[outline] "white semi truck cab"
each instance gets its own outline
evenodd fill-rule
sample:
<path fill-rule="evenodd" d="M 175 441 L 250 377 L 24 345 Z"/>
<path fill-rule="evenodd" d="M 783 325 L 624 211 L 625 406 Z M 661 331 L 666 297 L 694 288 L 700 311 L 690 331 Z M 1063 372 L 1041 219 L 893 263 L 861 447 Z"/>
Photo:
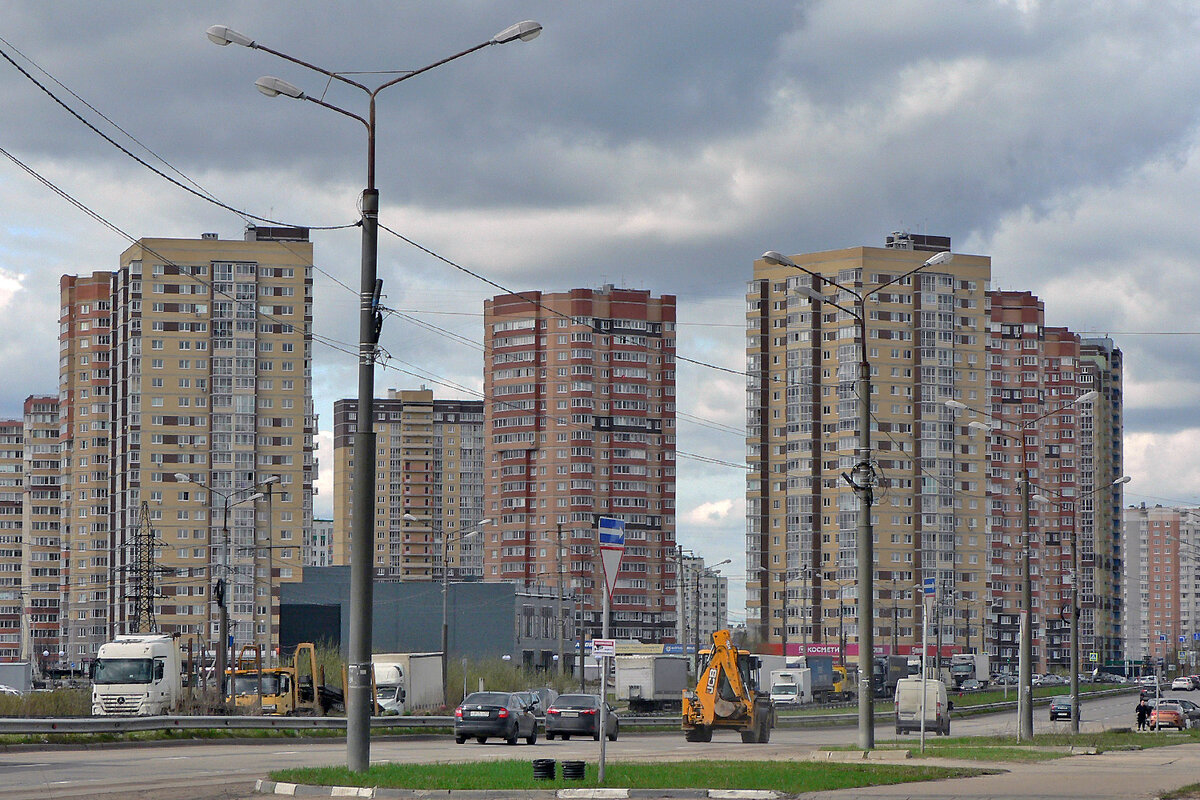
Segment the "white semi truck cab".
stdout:
<path fill-rule="evenodd" d="M 159 634 L 117 636 L 113 641 L 100 646 L 93 667 L 92 715 L 146 716 L 167 714 L 178 710 L 182 695 L 181 662 L 177 641 L 172 636 Z"/>

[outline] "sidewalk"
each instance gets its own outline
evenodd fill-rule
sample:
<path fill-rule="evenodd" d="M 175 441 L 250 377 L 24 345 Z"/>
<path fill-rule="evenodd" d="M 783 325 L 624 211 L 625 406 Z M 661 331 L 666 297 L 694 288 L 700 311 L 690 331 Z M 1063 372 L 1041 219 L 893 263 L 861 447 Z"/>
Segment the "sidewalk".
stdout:
<path fill-rule="evenodd" d="M 997 800 L 1001 798 L 1019 800 L 1062 800 L 1066 798 L 1085 798 L 1099 800 L 1126 800 L 1130 798 L 1156 798 L 1162 792 L 1200 782 L 1200 744 L 1188 744 L 1137 751 L 1121 751 L 1031 763 L 997 764 L 1008 771 L 1001 774 L 929 782 L 870 787 L 801 794 L 803 800 L 848 800 L 852 798 L 936 798 L 940 800 Z M 962 766 L 981 766 L 980 762 L 923 759 L 905 762 L 909 764 L 936 764 Z"/>

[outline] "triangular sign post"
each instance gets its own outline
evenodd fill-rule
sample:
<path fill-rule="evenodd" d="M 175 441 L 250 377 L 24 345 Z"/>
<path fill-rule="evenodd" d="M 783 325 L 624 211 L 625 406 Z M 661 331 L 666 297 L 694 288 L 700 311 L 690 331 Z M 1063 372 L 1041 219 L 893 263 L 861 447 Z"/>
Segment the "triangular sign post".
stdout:
<path fill-rule="evenodd" d="M 621 560 L 623 556 L 625 537 L 625 525 L 624 520 L 606 517 L 600 517 L 598 521 L 599 543 L 602 565 L 605 579 L 606 597 L 611 598 L 616 582 Z"/>

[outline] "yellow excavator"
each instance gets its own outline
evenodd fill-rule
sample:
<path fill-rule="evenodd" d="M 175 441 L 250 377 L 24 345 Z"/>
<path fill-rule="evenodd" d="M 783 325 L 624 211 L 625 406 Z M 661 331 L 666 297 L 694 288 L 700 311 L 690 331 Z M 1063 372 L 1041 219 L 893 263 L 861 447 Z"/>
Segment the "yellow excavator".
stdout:
<path fill-rule="evenodd" d="M 710 742 L 714 729 L 738 730 L 744 743 L 767 743 L 775 723 L 774 706 L 767 693 L 758 691 L 758 674 L 761 664 L 759 657 L 732 645 L 730 630 L 718 630 L 713 635 L 713 648 L 702 655 L 705 659 L 699 672 L 696 688 L 682 692 L 682 728 L 688 742 Z"/>

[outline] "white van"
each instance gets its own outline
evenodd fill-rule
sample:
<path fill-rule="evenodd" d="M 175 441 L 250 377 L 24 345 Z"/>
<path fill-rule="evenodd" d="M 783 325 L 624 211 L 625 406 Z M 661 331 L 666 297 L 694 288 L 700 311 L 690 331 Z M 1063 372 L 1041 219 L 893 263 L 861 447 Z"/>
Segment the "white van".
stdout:
<path fill-rule="evenodd" d="M 919 676 L 900 679 L 897 683 L 895 698 L 896 734 L 903 734 L 921 729 L 921 692 L 922 680 Z M 929 679 L 925 681 L 926 700 L 925 705 L 925 730 L 948 736 L 950 732 L 950 711 L 954 705 L 948 700 L 946 684 L 943 680 Z"/>

